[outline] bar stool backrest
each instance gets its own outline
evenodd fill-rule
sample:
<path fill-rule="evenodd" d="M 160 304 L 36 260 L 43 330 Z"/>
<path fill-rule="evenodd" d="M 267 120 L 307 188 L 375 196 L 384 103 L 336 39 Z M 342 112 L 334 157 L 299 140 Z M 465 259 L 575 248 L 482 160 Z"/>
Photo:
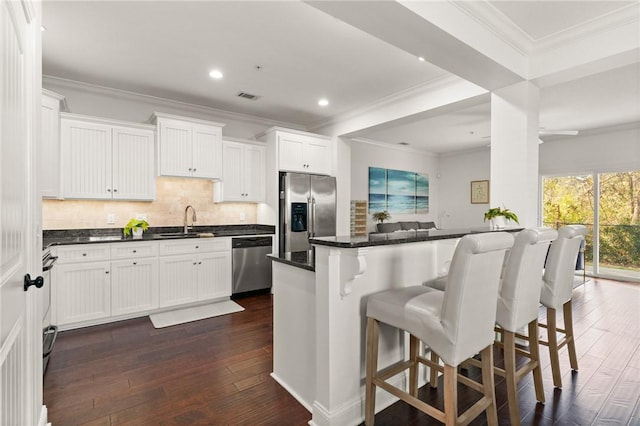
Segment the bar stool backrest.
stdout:
<path fill-rule="evenodd" d="M 516 237 L 514 245 L 506 257 L 506 266 L 499 293 L 496 317 L 496 323 L 505 330 L 515 332 L 520 328 L 538 318 L 544 263 L 551 241 L 556 240 L 558 233 L 554 229 L 541 227 L 522 230 Z"/>
<path fill-rule="evenodd" d="M 569 225 L 560 228 L 558 231 L 558 238 L 551 244 L 543 277 L 543 281 L 540 302 L 547 307 L 555 309 L 559 309 L 572 298 L 573 280 L 577 258 L 581 242 L 589 230 L 583 225 Z"/>
<path fill-rule="evenodd" d="M 439 354 L 448 365 L 457 365 L 493 343 L 496 307 L 500 275 L 506 250 L 512 247 L 514 239 L 511 234 L 504 232 L 492 232 L 480 234 L 467 235 L 462 238 L 455 250 L 448 276 L 442 304 L 441 319 L 443 329 L 449 340 L 456 343 L 452 354 Z"/>

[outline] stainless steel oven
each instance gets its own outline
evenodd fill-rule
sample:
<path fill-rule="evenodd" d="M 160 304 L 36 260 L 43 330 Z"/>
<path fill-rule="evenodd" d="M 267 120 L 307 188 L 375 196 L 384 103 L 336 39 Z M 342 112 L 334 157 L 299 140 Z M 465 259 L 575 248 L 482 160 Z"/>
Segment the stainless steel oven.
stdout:
<path fill-rule="evenodd" d="M 43 331 L 43 375 L 46 371 L 49 360 L 55 341 L 57 334 L 57 327 L 51 323 L 51 296 L 52 292 L 51 283 L 51 275 L 53 267 L 57 260 L 57 256 L 52 256 L 48 250 L 43 254 L 43 270 L 44 286 L 38 293 L 41 300 L 41 315 Z"/>

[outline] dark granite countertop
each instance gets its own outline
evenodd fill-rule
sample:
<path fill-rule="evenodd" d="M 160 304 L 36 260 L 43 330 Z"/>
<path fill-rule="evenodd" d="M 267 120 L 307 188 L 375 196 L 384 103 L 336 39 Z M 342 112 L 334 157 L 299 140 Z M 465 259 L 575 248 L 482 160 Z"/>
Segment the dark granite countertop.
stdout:
<path fill-rule="evenodd" d="M 314 250 L 308 250 L 310 251 L 289 252 L 279 255 L 267 255 L 272 260 L 281 263 L 297 267 L 311 271 L 315 271 L 315 259 Z"/>
<path fill-rule="evenodd" d="M 493 232 L 496 232 L 499 230 L 493 231 L 488 227 L 471 228 L 449 229 L 436 230 L 436 229 L 412 231 L 401 231 L 390 233 L 373 233 L 366 236 L 356 237 L 346 236 L 324 237 L 311 238 L 310 243 L 314 245 L 326 246 L 342 248 L 358 248 L 374 246 L 399 244 L 447 239 L 451 239 L 460 238 L 467 234 Z M 525 228 L 506 228 L 499 231 L 514 232 L 520 231 Z"/>
<path fill-rule="evenodd" d="M 191 228 L 188 234 L 183 234 L 183 227 L 149 227 L 140 240 L 122 236 L 122 228 L 81 229 L 67 230 L 43 230 L 43 248 L 60 245 L 124 242 L 165 240 L 185 238 L 199 238 L 201 234 L 211 233 L 216 237 L 228 237 L 258 235 L 270 235 L 275 233 L 275 226 L 261 225 L 228 225 L 196 226 Z"/>

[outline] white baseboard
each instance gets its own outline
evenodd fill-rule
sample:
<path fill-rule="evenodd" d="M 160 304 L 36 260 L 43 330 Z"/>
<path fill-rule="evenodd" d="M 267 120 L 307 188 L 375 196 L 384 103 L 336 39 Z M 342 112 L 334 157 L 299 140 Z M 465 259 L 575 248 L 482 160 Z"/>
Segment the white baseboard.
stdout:
<path fill-rule="evenodd" d="M 277 382 L 289 393 L 307 410 L 312 413 L 312 408 L 311 404 L 306 401 L 289 386 L 286 382 L 279 378 L 276 374 L 272 372 L 270 376 Z"/>
<path fill-rule="evenodd" d="M 48 410 L 46 406 L 47 405 L 43 405 L 41 409 L 39 421 L 38 419 L 38 426 L 51 426 L 51 425 L 48 421 Z"/>

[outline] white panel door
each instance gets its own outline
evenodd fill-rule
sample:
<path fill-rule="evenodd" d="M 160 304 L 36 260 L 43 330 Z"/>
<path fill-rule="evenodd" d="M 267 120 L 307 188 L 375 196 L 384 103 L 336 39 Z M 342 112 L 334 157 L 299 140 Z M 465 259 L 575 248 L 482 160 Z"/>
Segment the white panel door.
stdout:
<path fill-rule="evenodd" d="M 265 168 L 265 148 L 258 146 L 248 145 L 245 147 L 244 164 L 244 179 L 245 201 L 256 202 L 265 202 L 265 189 L 266 185 Z"/>
<path fill-rule="evenodd" d="M 164 307 L 188 303 L 196 301 L 197 295 L 196 270 L 197 263 L 196 259 L 196 255 L 184 255 L 180 256 L 159 257 L 159 306 Z"/>
<path fill-rule="evenodd" d="M 218 127 L 193 125 L 192 141 L 193 145 L 193 168 L 192 172 L 194 177 L 218 179 L 222 179 L 222 148 L 221 129 Z"/>
<path fill-rule="evenodd" d="M 299 135 L 294 135 L 280 134 L 278 138 L 279 144 L 278 148 L 279 166 L 279 170 L 307 172 L 307 170 L 303 161 L 304 137 Z"/>
<path fill-rule="evenodd" d="M 102 318 L 110 316 L 110 261 L 77 263 L 57 265 L 54 271 L 55 276 L 54 280 L 55 284 L 53 291 L 55 302 L 55 310 L 54 314 L 58 325 L 62 325 Z"/>
<path fill-rule="evenodd" d="M 218 252 L 214 253 L 199 254 L 197 263 L 198 300 L 205 300 L 231 296 L 232 286 L 231 252 Z"/>
<path fill-rule="evenodd" d="M 160 163 L 160 175 L 191 177 L 192 175 L 192 130 L 190 124 L 175 120 L 167 119 L 159 119 L 159 141 Z"/>
<path fill-rule="evenodd" d="M 37 165 L 35 155 L 41 134 L 39 125 L 41 84 L 40 3 L 1 0 L 0 5 L 0 266 L 0 425 L 32 425 L 38 423 L 42 402 L 42 319 L 38 310 L 38 298 L 35 292 L 42 291 L 32 287 L 25 293 L 22 279 L 28 271 L 33 278 L 41 271 L 39 226 L 41 206 L 37 189 Z"/>
<path fill-rule="evenodd" d="M 60 166 L 60 103 L 59 99 L 43 95 L 42 98 L 42 114 L 41 119 L 42 137 L 40 147 L 39 164 L 40 178 L 39 176 L 40 188 L 41 197 L 56 198 L 61 197 Z"/>
<path fill-rule="evenodd" d="M 154 309 L 159 306 L 158 285 L 158 263 L 157 259 L 136 259 L 117 261 L 111 262 L 111 316 L 139 312 Z"/>
<path fill-rule="evenodd" d="M 112 159 L 111 126 L 95 123 L 63 119 L 61 123 L 62 151 L 62 161 L 64 173 L 63 197 L 68 198 L 93 199 L 112 199 Z"/>
<path fill-rule="evenodd" d="M 244 149 L 244 145 L 238 143 L 223 141 L 223 156 L 224 160 L 223 171 L 223 193 L 224 201 L 245 201 L 244 178 L 244 158 L 243 153 Z"/>
<path fill-rule="evenodd" d="M 320 139 L 309 138 L 305 145 L 303 162 L 307 165 L 306 170 L 307 172 L 320 174 L 331 175 L 331 155 L 329 141 Z"/>
<path fill-rule="evenodd" d="M 155 196 L 154 144 L 154 136 L 152 131 L 114 127 L 112 138 L 113 199 L 134 200 L 153 200 Z"/>

